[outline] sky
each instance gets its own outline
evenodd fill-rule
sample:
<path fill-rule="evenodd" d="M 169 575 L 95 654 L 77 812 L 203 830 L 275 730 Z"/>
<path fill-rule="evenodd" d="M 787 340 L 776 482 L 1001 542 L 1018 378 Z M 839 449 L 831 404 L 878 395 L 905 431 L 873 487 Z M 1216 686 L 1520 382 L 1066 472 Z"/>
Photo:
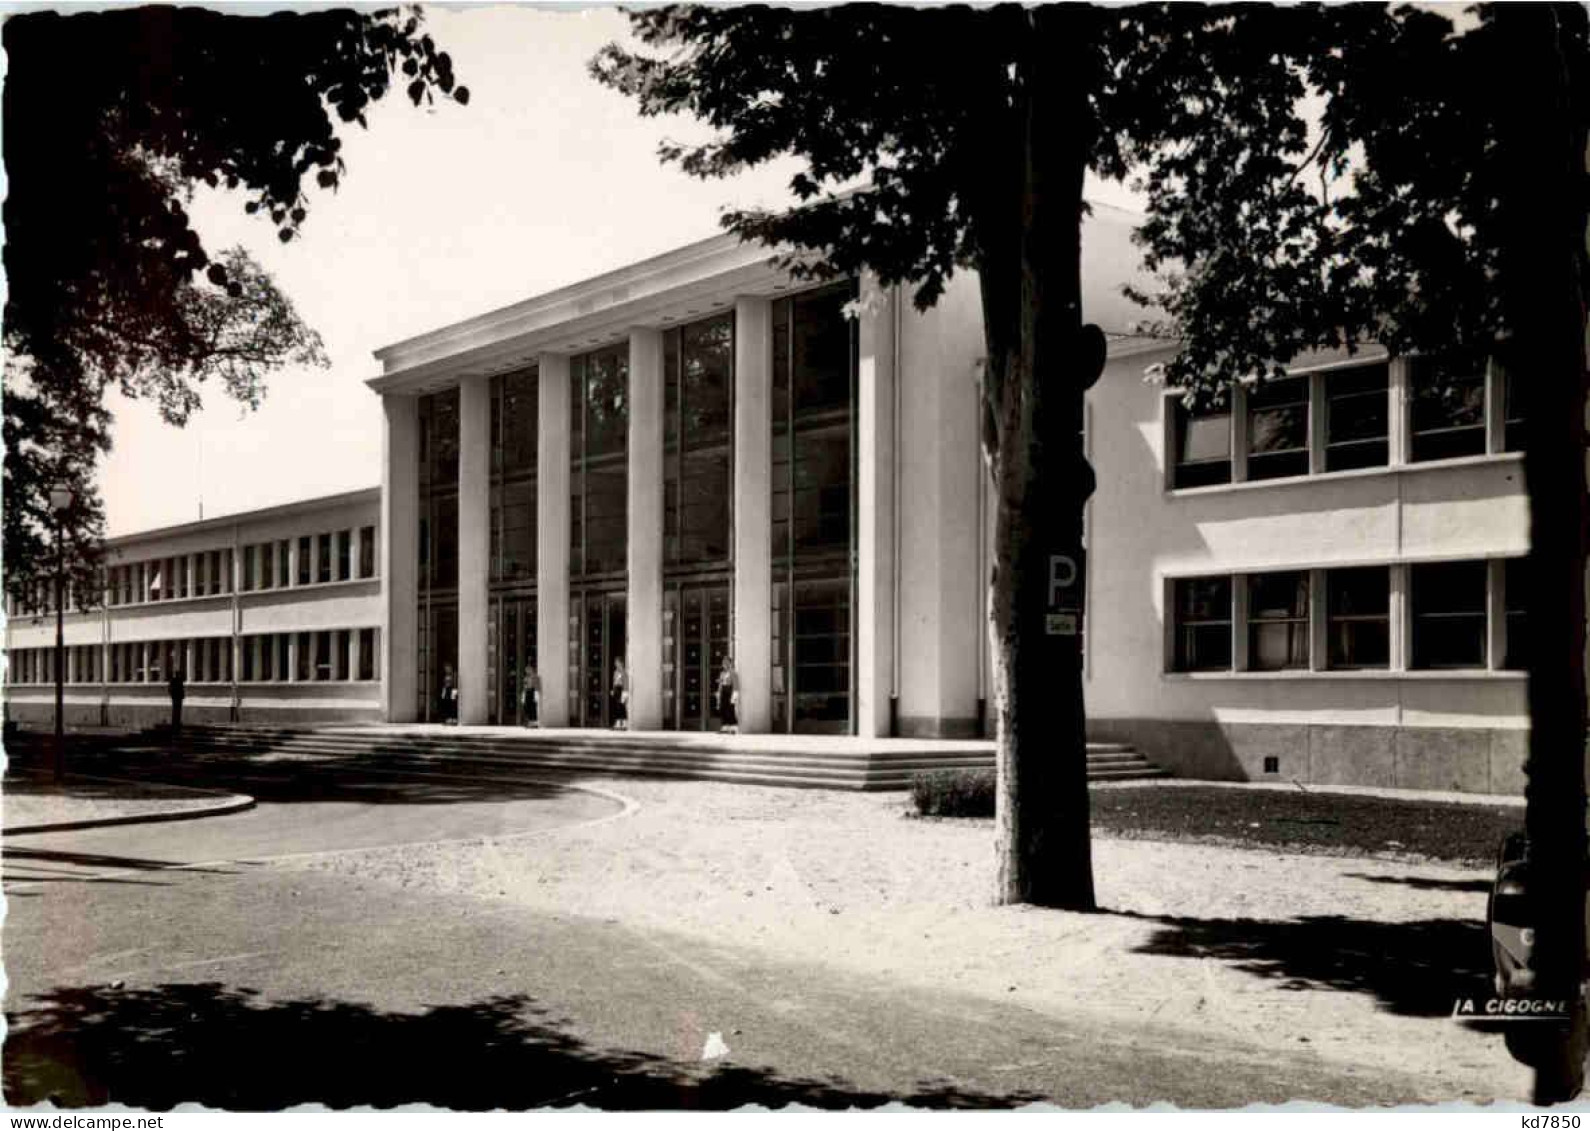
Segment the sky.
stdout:
<path fill-rule="evenodd" d="M 426 6 L 427 29 L 451 56 L 472 101 L 419 110 L 395 93 L 372 108 L 368 130 L 341 126 L 347 173 L 337 193 L 312 188 L 302 238 L 281 246 L 269 222 L 243 214 L 241 193 L 205 192 L 190 209 L 210 251 L 241 243 L 269 270 L 305 321 L 322 335 L 331 367 L 281 370 L 269 375 L 264 405 L 252 413 L 214 389 L 184 429 L 163 424 L 152 407 L 111 394 L 114 446 L 99 472 L 110 536 L 380 484 L 380 399 L 363 385 L 380 370 L 371 352 L 387 344 L 491 310 L 713 234 L 724 208 L 785 203 L 792 159 L 729 181 L 697 182 L 656 158 L 660 140 L 702 140 L 705 128 L 688 119 L 641 119 L 632 101 L 595 83 L 585 65 L 604 43 L 626 37 L 627 21 L 615 8 L 457 7 Z M 1091 199 L 1131 207 L 1137 202 L 1123 186 L 1093 183 Z"/>

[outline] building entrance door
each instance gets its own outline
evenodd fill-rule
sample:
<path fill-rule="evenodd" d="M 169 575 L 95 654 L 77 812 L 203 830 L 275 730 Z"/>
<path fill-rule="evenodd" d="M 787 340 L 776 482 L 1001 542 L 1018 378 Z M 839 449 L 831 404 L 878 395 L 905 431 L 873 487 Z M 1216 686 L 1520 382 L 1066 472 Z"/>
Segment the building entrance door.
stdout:
<path fill-rule="evenodd" d="M 730 647 L 730 590 L 727 582 L 698 582 L 669 585 L 664 595 L 663 652 L 663 715 L 666 728 L 684 730 L 715 730 L 723 725 L 715 692 L 718 673 Z"/>
<path fill-rule="evenodd" d="M 488 653 L 489 675 L 494 691 L 490 708 L 492 724 L 522 726 L 536 720 L 535 704 L 526 702 L 524 692 L 526 677 L 537 668 L 536 600 L 533 594 L 493 598 L 490 612 Z"/>
<path fill-rule="evenodd" d="M 569 658 L 571 672 L 578 672 L 578 680 L 571 680 L 569 709 L 571 725 L 586 727 L 609 727 L 615 720 L 612 690 L 615 663 L 621 658 L 626 661 L 626 597 L 622 591 L 587 592 L 571 595 Z"/>

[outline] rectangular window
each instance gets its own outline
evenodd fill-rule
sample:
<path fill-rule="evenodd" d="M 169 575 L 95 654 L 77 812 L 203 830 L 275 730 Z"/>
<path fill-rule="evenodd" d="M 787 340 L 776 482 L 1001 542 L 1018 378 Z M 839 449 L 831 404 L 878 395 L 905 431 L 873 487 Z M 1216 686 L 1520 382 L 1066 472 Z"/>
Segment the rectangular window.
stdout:
<path fill-rule="evenodd" d="M 1305 668 L 1309 667 L 1309 575 L 1305 570 L 1252 574 L 1248 579 L 1249 608 L 1248 612 L 1249 670 L 1261 671 Z"/>
<path fill-rule="evenodd" d="M 317 582 L 324 583 L 333 580 L 332 537 L 329 533 L 323 533 L 316 536 L 316 566 L 315 575 Z"/>
<path fill-rule="evenodd" d="M 1325 377 L 1325 471 L 1384 466 L 1389 462 L 1389 367 L 1385 362 L 1376 365 L 1331 373 Z"/>
<path fill-rule="evenodd" d="M 186 554 L 173 559 L 176 570 L 177 581 L 176 594 L 179 598 L 187 597 L 191 593 L 189 571 L 190 559 Z"/>
<path fill-rule="evenodd" d="M 258 554 L 258 546 L 249 545 L 242 548 L 242 568 L 241 591 L 253 591 L 256 587 L 255 577 L 256 573 L 255 565 Z"/>
<path fill-rule="evenodd" d="M 273 543 L 262 543 L 258 548 L 260 559 L 260 589 L 270 589 L 274 587 L 275 573 L 275 548 Z"/>
<path fill-rule="evenodd" d="M 1485 561 L 1412 565 L 1409 571 L 1409 585 L 1412 615 L 1412 667 L 1420 669 L 1449 669 L 1482 668 L 1486 666 L 1487 596 Z"/>
<path fill-rule="evenodd" d="M 1231 418 L 1228 406 L 1191 409 L 1178 400 L 1173 407 L 1174 416 L 1173 457 L 1174 463 L 1173 486 L 1177 488 L 1197 487 L 1231 482 Z"/>
<path fill-rule="evenodd" d="M 1332 669 L 1373 669 L 1390 667 L 1389 569 L 1382 567 L 1330 570 L 1326 577 L 1327 627 L 1328 637 L 1327 666 Z"/>
<path fill-rule="evenodd" d="M 330 681 L 332 677 L 332 664 L 331 660 L 332 642 L 332 634 L 327 631 L 318 631 L 313 634 L 315 652 L 314 657 L 314 680 L 322 682 Z"/>
<path fill-rule="evenodd" d="M 284 539 L 274 542 L 272 551 L 276 558 L 276 573 L 279 587 L 285 588 L 291 586 L 291 539 Z"/>
<path fill-rule="evenodd" d="M 1505 372 L 1502 377 L 1502 391 L 1504 426 L 1503 451 L 1522 451 L 1524 447 L 1525 395 L 1521 382 L 1516 380 L 1512 372 Z"/>
<path fill-rule="evenodd" d="M 374 577 L 376 573 L 376 559 L 375 530 L 374 526 L 365 526 L 360 528 L 359 535 L 359 577 L 364 578 Z"/>
<path fill-rule="evenodd" d="M 1527 670 L 1529 645 L 1527 609 L 1528 599 L 1527 558 L 1513 558 L 1505 561 L 1503 568 L 1503 601 L 1505 613 L 1505 646 L 1502 667 L 1508 670 Z"/>
<path fill-rule="evenodd" d="M 1416 462 L 1480 455 L 1486 452 L 1485 399 L 1485 362 L 1456 357 L 1420 357 L 1410 359 L 1411 437 L 1411 459 Z"/>
<path fill-rule="evenodd" d="M 1305 377 L 1268 381 L 1249 390 L 1246 399 L 1247 479 L 1256 480 L 1305 475 L 1309 472 L 1309 379 Z"/>
<path fill-rule="evenodd" d="M 1230 577 L 1177 578 L 1173 583 L 1174 647 L 1174 667 L 1178 671 L 1230 670 L 1232 666 L 1232 586 Z"/>
<path fill-rule="evenodd" d="M 349 648 L 349 634 L 347 630 L 337 630 L 332 634 L 333 638 L 332 654 L 333 674 L 332 678 L 340 682 L 349 680 L 348 664 Z"/>
<path fill-rule="evenodd" d="M 298 633 L 296 679 L 301 682 L 306 682 L 310 680 L 312 667 L 312 634 L 306 632 Z"/>
<path fill-rule="evenodd" d="M 302 586 L 310 584 L 311 578 L 311 565 L 313 542 L 311 536 L 301 536 L 298 540 L 298 556 L 296 584 Z"/>
<path fill-rule="evenodd" d="M 372 681 L 376 678 L 375 673 L 375 629 L 371 628 L 359 629 L 358 644 L 358 671 L 357 678 L 362 681 Z"/>
<path fill-rule="evenodd" d="M 335 533 L 336 561 L 335 579 L 340 581 L 349 580 L 351 576 L 351 531 L 341 530 Z"/>
<path fill-rule="evenodd" d="M 242 637 L 241 642 L 241 657 L 240 682 L 252 682 L 255 677 L 255 637 Z"/>

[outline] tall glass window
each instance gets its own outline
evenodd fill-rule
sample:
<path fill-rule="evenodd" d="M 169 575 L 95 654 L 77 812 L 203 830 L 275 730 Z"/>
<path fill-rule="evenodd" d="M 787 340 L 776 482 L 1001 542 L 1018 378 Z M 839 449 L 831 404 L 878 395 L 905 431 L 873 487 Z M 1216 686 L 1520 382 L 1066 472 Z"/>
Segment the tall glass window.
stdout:
<path fill-rule="evenodd" d="M 571 523 L 570 574 L 575 577 L 620 574 L 626 569 L 627 537 L 627 475 L 628 357 L 626 342 L 571 359 Z"/>
<path fill-rule="evenodd" d="M 509 584 L 533 582 L 535 577 L 537 501 L 538 406 L 539 371 L 532 369 L 492 379 L 492 424 L 491 581 Z"/>
<path fill-rule="evenodd" d="M 668 331 L 665 342 L 664 562 L 668 567 L 728 562 L 730 557 L 731 461 L 734 315 L 726 313 Z"/>
<path fill-rule="evenodd" d="M 444 677 L 456 672 L 457 648 L 459 391 L 455 388 L 421 398 L 419 408 L 419 475 L 420 513 L 418 547 L 419 577 L 418 717 L 423 720 L 437 719 Z M 321 678 L 318 657 L 311 667 L 313 678 Z M 319 633 L 304 642 L 318 649 Z"/>
<path fill-rule="evenodd" d="M 776 301 L 772 311 L 773 365 L 771 528 L 773 568 L 772 667 L 774 730 L 849 732 L 852 706 L 853 580 L 857 334 L 844 309 L 857 293 L 853 280 Z"/>

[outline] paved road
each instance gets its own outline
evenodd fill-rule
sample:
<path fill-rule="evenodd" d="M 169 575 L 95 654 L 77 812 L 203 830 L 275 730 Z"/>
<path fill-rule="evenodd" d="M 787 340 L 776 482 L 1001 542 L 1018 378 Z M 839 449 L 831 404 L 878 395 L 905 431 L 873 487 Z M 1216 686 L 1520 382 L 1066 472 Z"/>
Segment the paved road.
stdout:
<path fill-rule="evenodd" d="M 572 914 L 550 915 L 495 901 L 418 891 L 265 864 L 228 863 L 199 869 L 126 868 L 96 879 L 92 860 L 63 878 L 13 886 L 5 932 L 10 1032 L 4 1062 L 6 1101 L 22 1105 L 53 1095 L 66 1104 L 117 1102 L 158 1109 L 186 1100 L 248 1110 L 321 1100 L 335 1106 L 421 1102 L 463 1109 L 585 1103 L 608 1108 L 730 1107 L 744 1103 L 872 1106 L 892 1097 L 937 1105 L 1010 1105 L 1041 1098 L 1077 1107 L 1112 1101 L 1214 1106 L 1307 1097 L 1354 1105 L 1424 1099 L 1419 1084 L 1392 1073 L 1355 1073 L 1299 1054 L 1186 1039 L 1153 1028 L 1109 1029 L 949 992 L 924 993 L 752 952 Z M 599 812 L 594 803 L 553 797 L 506 802 L 356 807 L 349 801 L 267 804 L 253 814 L 185 825 L 133 827 L 9 840 L 52 843 L 50 851 L 121 860 L 222 859 L 229 845 L 248 856 L 433 838 L 482 822 L 499 832 Z M 713 1033 L 730 1050 L 724 1058 L 702 1059 Z"/>

